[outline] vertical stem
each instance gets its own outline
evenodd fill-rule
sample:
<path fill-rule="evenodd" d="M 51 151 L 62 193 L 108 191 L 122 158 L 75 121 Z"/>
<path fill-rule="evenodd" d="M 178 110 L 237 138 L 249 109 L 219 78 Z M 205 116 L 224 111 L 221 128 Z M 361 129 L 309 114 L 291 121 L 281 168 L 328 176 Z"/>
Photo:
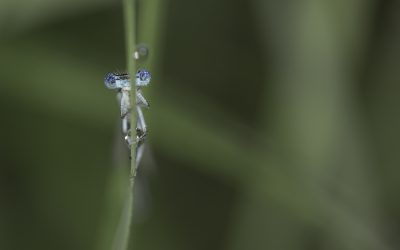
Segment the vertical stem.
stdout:
<path fill-rule="evenodd" d="M 125 27 L 126 45 L 127 59 L 126 57 L 127 70 L 130 75 L 132 79 L 132 87 L 130 99 L 131 101 L 131 107 L 134 107 L 136 102 L 136 90 L 134 86 L 135 66 L 135 61 L 133 55 L 135 48 L 136 31 L 135 18 L 135 0 L 123 0 L 124 15 Z M 136 174 L 136 168 L 135 164 L 136 160 L 136 155 L 135 146 L 131 146 L 131 167 L 130 171 L 131 177 L 131 184 L 133 188 L 134 182 L 134 178 Z M 136 122 L 136 116 L 135 109 L 132 108 L 131 121 L 131 125 L 134 129 Z M 132 129 L 132 133 L 136 130 Z M 132 136 L 136 136 L 133 133 Z"/>
<path fill-rule="evenodd" d="M 130 155 L 131 153 L 130 178 L 130 186 L 125 202 L 124 208 L 122 212 L 112 247 L 113 250 L 127 250 L 129 246 L 129 241 L 134 199 L 134 184 L 136 173 L 136 145 L 132 145 Z M 127 70 L 132 79 L 131 82 L 132 87 L 130 93 L 130 97 L 131 107 L 136 107 L 136 91 L 134 79 L 136 68 L 133 56 L 135 48 L 136 31 L 135 16 L 135 0 L 123 0 L 124 21 L 125 25 L 126 60 Z M 134 108 L 132 108 L 131 111 L 131 136 L 136 137 L 136 113 Z"/>

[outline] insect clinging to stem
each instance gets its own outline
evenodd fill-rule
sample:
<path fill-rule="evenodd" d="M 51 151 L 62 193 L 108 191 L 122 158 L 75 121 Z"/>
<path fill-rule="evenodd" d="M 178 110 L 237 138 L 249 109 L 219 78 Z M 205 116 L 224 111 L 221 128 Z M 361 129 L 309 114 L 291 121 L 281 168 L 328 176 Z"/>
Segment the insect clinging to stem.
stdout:
<path fill-rule="evenodd" d="M 147 70 L 139 69 L 136 74 L 135 79 L 136 97 L 136 101 L 135 105 L 137 118 L 136 127 L 136 134 L 134 142 L 132 139 L 131 125 L 130 123 L 131 119 L 130 114 L 131 109 L 130 92 L 132 87 L 131 84 L 131 80 L 129 75 L 125 73 L 120 74 L 116 73 L 108 73 L 105 77 L 104 82 L 107 88 L 119 90 L 118 97 L 120 104 L 122 124 L 122 132 L 129 148 L 134 144 L 136 144 L 136 166 L 137 168 L 143 155 L 144 146 L 143 146 L 147 133 L 147 127 L 143 113 L 142 108 L 149 108 L 149 104 L 142 94 L 141 88 L 150 84 L 151 76 Z"/>

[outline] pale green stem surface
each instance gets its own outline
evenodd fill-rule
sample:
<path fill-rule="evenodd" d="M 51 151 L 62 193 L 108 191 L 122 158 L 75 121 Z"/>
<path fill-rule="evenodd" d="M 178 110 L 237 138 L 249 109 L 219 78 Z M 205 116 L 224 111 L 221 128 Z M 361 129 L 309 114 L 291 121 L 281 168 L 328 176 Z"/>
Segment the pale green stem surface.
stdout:
<path fill-rule="evenodd" d="M 136 70 L 135 62 L 133 56 L 135 48 L 136 31 L 135 26 L 135 0 L 123 0 L 126 47 L 126 59 L 127 71 L 132 79 L 132 87 L 130 95 L 131 105 L 131 124 L 134 129 L 136 122 L 136 113 L 134 108 L 136 101 L 136 89 L 134 86 L 134 77 Z M 129 246 L 129 239 L 132 219 L 134 196 L 133 198 L 134 190 L 134 185 L 136 173 L 136 145 L 132 145 L 130 155 L 131 155 L 130 174 L 130 187 L 126 197 L 125 204 L 120 219 L 113 243 L 113 249 L 120 250 L 126 250 Z M 136 138 L 135 130 L 132 130 L 131 135 L 132 137 Z"/>
<path fill-rule="evenodd" d="M 123 0 L 124 6 L 123 5 L 124 10 L 125 33 L 126 39 L 126 51 L 127 55 L 126 59 L 127 69 L 128 73 L 132 76 L 132 82 L 134 81 L 133 78 L 135 75 L 136 70 L 135 69 L 135 61 L 133 56 L 135 49 L 136 30 L 135 27 L 135 0 Z M 136 174 L 136 170 L 135 161 L 136 157 L 135 152 L 135 147 L 131 147 L 131 167 L 132 187 L 134 183 L 134 177 Z M 134 107 L 136 102 L 136 88 L 132 87 L 130 99 L 131 101 L 131 107 Z M 132 125 L 136 124 L 136 114 L 135 109 L 132 108 L 131 121 Z"/>

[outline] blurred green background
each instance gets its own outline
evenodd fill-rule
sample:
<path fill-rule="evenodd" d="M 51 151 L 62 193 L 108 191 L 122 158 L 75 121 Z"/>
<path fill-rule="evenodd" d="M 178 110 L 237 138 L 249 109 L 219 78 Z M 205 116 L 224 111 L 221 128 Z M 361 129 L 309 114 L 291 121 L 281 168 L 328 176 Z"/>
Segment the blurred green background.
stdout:
<path fill-rule="evenodd" d="M 320 249 L 399 249 L 400 217 L 399 177 L 400 171 L 400 69 L 400 1 L 391 0 L 290 0 L 286 1 L 270 0 L 204 0 L 137 0 L 137 42 L 148 46 L 150 53 L 147 59 L 139 62 L 139 66 L 148 68 L 153 74 L 152 85 L 145 91 L 152 108 L 145 112 L 150 132 L 146 153 L 137 177 L 135 203 L 129 249 L 197 250 Z M 0 249 L 111 249 L 123 207 L 128 173 L 128 154 L 120 134 L 118 108 L 114 93 L 104 88 L 103 77 L 109 71 L 124 71 L 126 59 L 122 2 L 112 0 L 34 0 L 1 0 L 0 5 L 0 63 L 1 157 L 0 180 Z"/>

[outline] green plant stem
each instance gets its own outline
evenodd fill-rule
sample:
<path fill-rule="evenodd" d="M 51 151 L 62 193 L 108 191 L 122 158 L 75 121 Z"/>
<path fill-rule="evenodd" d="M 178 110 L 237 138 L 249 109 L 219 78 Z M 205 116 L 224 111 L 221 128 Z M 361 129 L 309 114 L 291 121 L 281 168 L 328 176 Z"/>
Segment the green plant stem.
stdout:
<path fill-rule="evenodd" d="M 123 0 L 124 6 L 125 35 L 126 37 L 126 51 L 127 55 L 126 60 L 127 70 L 133 79 L 136 71 L 135 68 L 136 68 L 135 61 L 133 55 L 135 48 L 136 31 L 135 26 L 135 0 Z M 134 178 L 136 174 L 136 168 L 135 163 L 136 155 L 135 148 L 133 145 L 131 148 L 131 168 L 130 175 L 131 173 L 132 187 L 134 183 Z M 133 86 L 130 96 L 131 103 L 131 107 L 134 107 L 136 102 L 136 90 Z M 136 114 L 135 109 L 132 109 L 131 118 L 131 123 L 132 125 L 136 124 Z"/>
<path fill-rule="evenodd" d="M 127 250 L 129 246 L 129 240 L 133 209 L 134 196 L 134 185 L 136 173 L 136 145 L 132 145 L 130 155 L 131 155 L 130 174 L 130 186 L 126 196 L 124 208 L 121 215 L 113 245 L 113 250 Z M 125 27 L 126 59 L 127 71 L 132 78 L 133 85 L 134 83 L 133 77 L 136 71 L 135 61 L 133 55 L 135 48 L 136 31 L 135 26 L 135 0 L 123 0 L 124 19 Z M 133 86 L 130 93 L 131 107 L 135 107 L 136 99 L 136 88 Z M 135 109 L 131 109 L 131 123 L 134 127 L 136 123 L 136 114 Z M 131 136 L 136 137 L 135 130 L 133 130 Z"/>

